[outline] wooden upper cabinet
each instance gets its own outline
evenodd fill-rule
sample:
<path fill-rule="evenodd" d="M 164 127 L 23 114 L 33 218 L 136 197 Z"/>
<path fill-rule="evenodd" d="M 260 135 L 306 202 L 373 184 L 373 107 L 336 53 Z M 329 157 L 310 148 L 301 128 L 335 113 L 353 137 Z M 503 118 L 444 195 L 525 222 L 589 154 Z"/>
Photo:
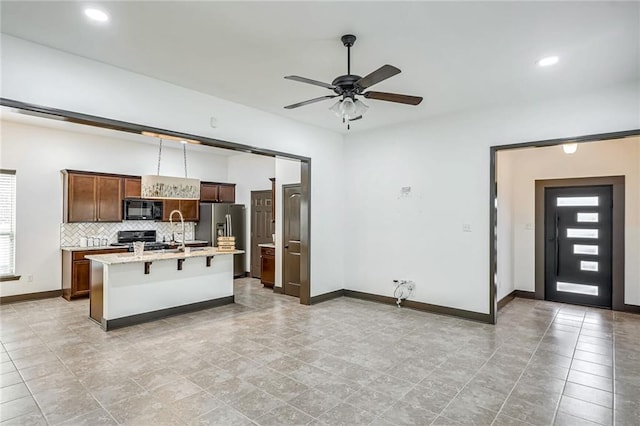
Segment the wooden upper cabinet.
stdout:
<path fill-rule="evenodd" d="M 95 174 L 63 171 L 65 176 L 64 187 L 64 218 L 66 222 L 113 222 L 122 221 L 123 178 L 116 176 L 106 176 Z"/>
<path fill-rule="evenodd" d="M 235 203 L 235 184 L 218 183 L 208 182 L 201 182 L 201 190 L 200 201 L 206 202 L 227 203 Z"/>
<path fill-rule="evenodd" d="M 235 184 L 219 184 L 218 194 L 218 198 L 219 202 L 224 203 L 235 203 Z"/>
<path fill-rule="evenodd" d="M 169 221 L 170 219 L 170 213 L 174 210 L 180 210 L 180 200 L 168 199 L 164 199 L 163 201 L 162 199 L 163 205 L 163 221 Z M 175 214 L 175 220 L 179 222 L 179 217 Z"/>
<path fill-rule="evenodd" d="M 199 200 L 180 200 L 180 210 L 183 215 L 185 221 L 199 221 Z"/>
<path fill-rule="evenodd" d="M 97 176 L 97 221 L 102 222 L 110 222 L 123 221 L 122 206 L 123 193 L 122 190 L 122 178 L 116 177 Z"/>
<path fill-rule="evenodd" d="M 200 200 L 208 202 L 217 202 L 219 193 L 219 185 L 217 184 L 205 183 L 201 183 L 201 187 Z"/>
<path fill-rule="evenodd" d="M 165 199 L 163 202 L 163 221 L 170 221 L 170 213 L 174 210 L 178 210 L 182 213 L 184 221 L 194 222 L 199 220 L 199 200 L 181 200 Z M 177 214 L 173 218 L 173 222 L 179 222 L 180 220 Z"/>
<path fill-rule="evenodd" d="M 124 178 L 124 194 L 125 192 L 124 198 L 141 198 L 141 178 L 132 178 L 126 177 L 128 178 Z"/>
<path fill-rule="evenodd" d="M 68 174 L 65 184 L 66 199 L 64 200 L 66 213 L 66 221 L 71 222 L 91 222 L 96 220 L 97 212 L 96 200 L 97 186 L 97 181 L 96 176 L 88 175 Z"/>

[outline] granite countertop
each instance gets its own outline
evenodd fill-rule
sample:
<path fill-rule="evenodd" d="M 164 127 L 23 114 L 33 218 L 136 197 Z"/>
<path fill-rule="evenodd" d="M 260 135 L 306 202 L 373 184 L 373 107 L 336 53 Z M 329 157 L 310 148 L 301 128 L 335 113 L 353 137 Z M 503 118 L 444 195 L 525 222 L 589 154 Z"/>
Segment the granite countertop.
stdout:
<path fill-rule="evenodd" d="M 238 250 L 227 252 L 218 252 L 217 248 L 213 247 L 193 248 L 190 253 L 186 253 L 182 252 L 157 250 L 153 251 L 146 251 L 142 256 L 136 257 L 132 252 L 122 253 L 91 255 L 85 256 L 85 258 L 94 261 L 109 265 L 116 264 L 151 262 L 160 260 L 181 259 L 195 257 L 202 257 L 220 255 L 226 255 L 241 254 L 246 252 Z"/>
<path fill-rule="evenodd" d="M 259 247 L 270 248 L 276 248 L 274 243 L 261 243 L 263 244 L 258 244 Z"/>
<path fill-rule="evenodd" d="M 126 247 L 118 246 L 113 246 L 107 245 L 109 246 L 93 246 L 89 247 L 89 246 L 85 247 L 75 246 L 66 246 L 60 247 L 61 250 L 66 251 L 91 251 L 96 250 L 117 249 L 125 249 L 126 251 Z"/>
<path fill-rule="evenodd" d="M 77 246 L 66 246 L 60 247 L 61 250 L 66 251 L 90 251 L 94 250 L 117 249 L 122 249 L 127 247 L 119 246 L 113 246 L 109 245 L 107 246 L 90 246 L 85 247 Z M 187 245 L 196 244 L 207 244 L 209 241 L 201 240 L 188 240 L 184 243 Z M 176 243 L 176 245 L 180 246 L 180 243 Z M 170 243 L 165 243 L 168 244 Z"/>

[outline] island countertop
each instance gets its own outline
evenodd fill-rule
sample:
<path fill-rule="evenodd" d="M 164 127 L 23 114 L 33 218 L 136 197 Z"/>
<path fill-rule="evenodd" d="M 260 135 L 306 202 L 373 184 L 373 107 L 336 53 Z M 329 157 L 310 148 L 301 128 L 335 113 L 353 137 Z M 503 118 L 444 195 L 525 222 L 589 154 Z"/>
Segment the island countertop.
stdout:
<path fill-rule="evenodd" d="M 219 251 L 214 247 L 204 247 L 202 248 L 191 248 L 190 252 L 186 253 L 181 251 L 169 250 L 145 251 L 142 256 L 135 256 L 135 254 L 130 252 L 126 253 L 119 253 L 95 255 L 86 255 L 85 258 L 94 261 L 107 265 L 147 262 L 151 262 L 159 260 L 182 259 L 196 257 L 202 257 L 226 255 L 241 254 L 245 252 L 241 250 L 229 251 Z"/>

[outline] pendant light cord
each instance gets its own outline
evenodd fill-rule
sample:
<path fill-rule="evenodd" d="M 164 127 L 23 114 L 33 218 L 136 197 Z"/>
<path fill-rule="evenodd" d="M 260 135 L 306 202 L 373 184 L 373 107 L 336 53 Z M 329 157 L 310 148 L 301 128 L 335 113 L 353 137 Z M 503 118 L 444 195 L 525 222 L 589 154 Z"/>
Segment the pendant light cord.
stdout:
<path fill-rule="evenodd" d="M 162 150 L 162 146 L 163 142 L 162 138 L 160 138 L 159 149 L 158 157 L 157 174 L 159 177 L 160 173 L 160 169 Z"/>
<path fill-rule="evenodd" d="M 186 143 L 183 143 L 183 147 L 184 163 L 184 168 L 185 178 L 187 178 L 187 160 L 186 147 Z"/>

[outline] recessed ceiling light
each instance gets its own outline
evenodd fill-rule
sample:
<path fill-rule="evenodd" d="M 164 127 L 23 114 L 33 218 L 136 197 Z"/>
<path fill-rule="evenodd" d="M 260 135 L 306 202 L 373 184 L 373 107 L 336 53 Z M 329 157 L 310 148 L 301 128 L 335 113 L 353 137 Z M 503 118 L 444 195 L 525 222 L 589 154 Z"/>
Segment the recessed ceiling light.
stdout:
<path fill-rule="evenodd" d="M 551 57 L 546 57 L 541 59 L 537 62 L 538 66 L 545 67 L 554 65 L 559 62 L 559 57 L 557 56 L 549 56 Z"/>
<path fill-rule="evenodd" d="M 109 20 L 109 16 L 103 11 L 98 9 L 92 8 L 86 8 L 84 11 L 85 15 L 91 19 L 100 22 L 106 22 Z"/>

